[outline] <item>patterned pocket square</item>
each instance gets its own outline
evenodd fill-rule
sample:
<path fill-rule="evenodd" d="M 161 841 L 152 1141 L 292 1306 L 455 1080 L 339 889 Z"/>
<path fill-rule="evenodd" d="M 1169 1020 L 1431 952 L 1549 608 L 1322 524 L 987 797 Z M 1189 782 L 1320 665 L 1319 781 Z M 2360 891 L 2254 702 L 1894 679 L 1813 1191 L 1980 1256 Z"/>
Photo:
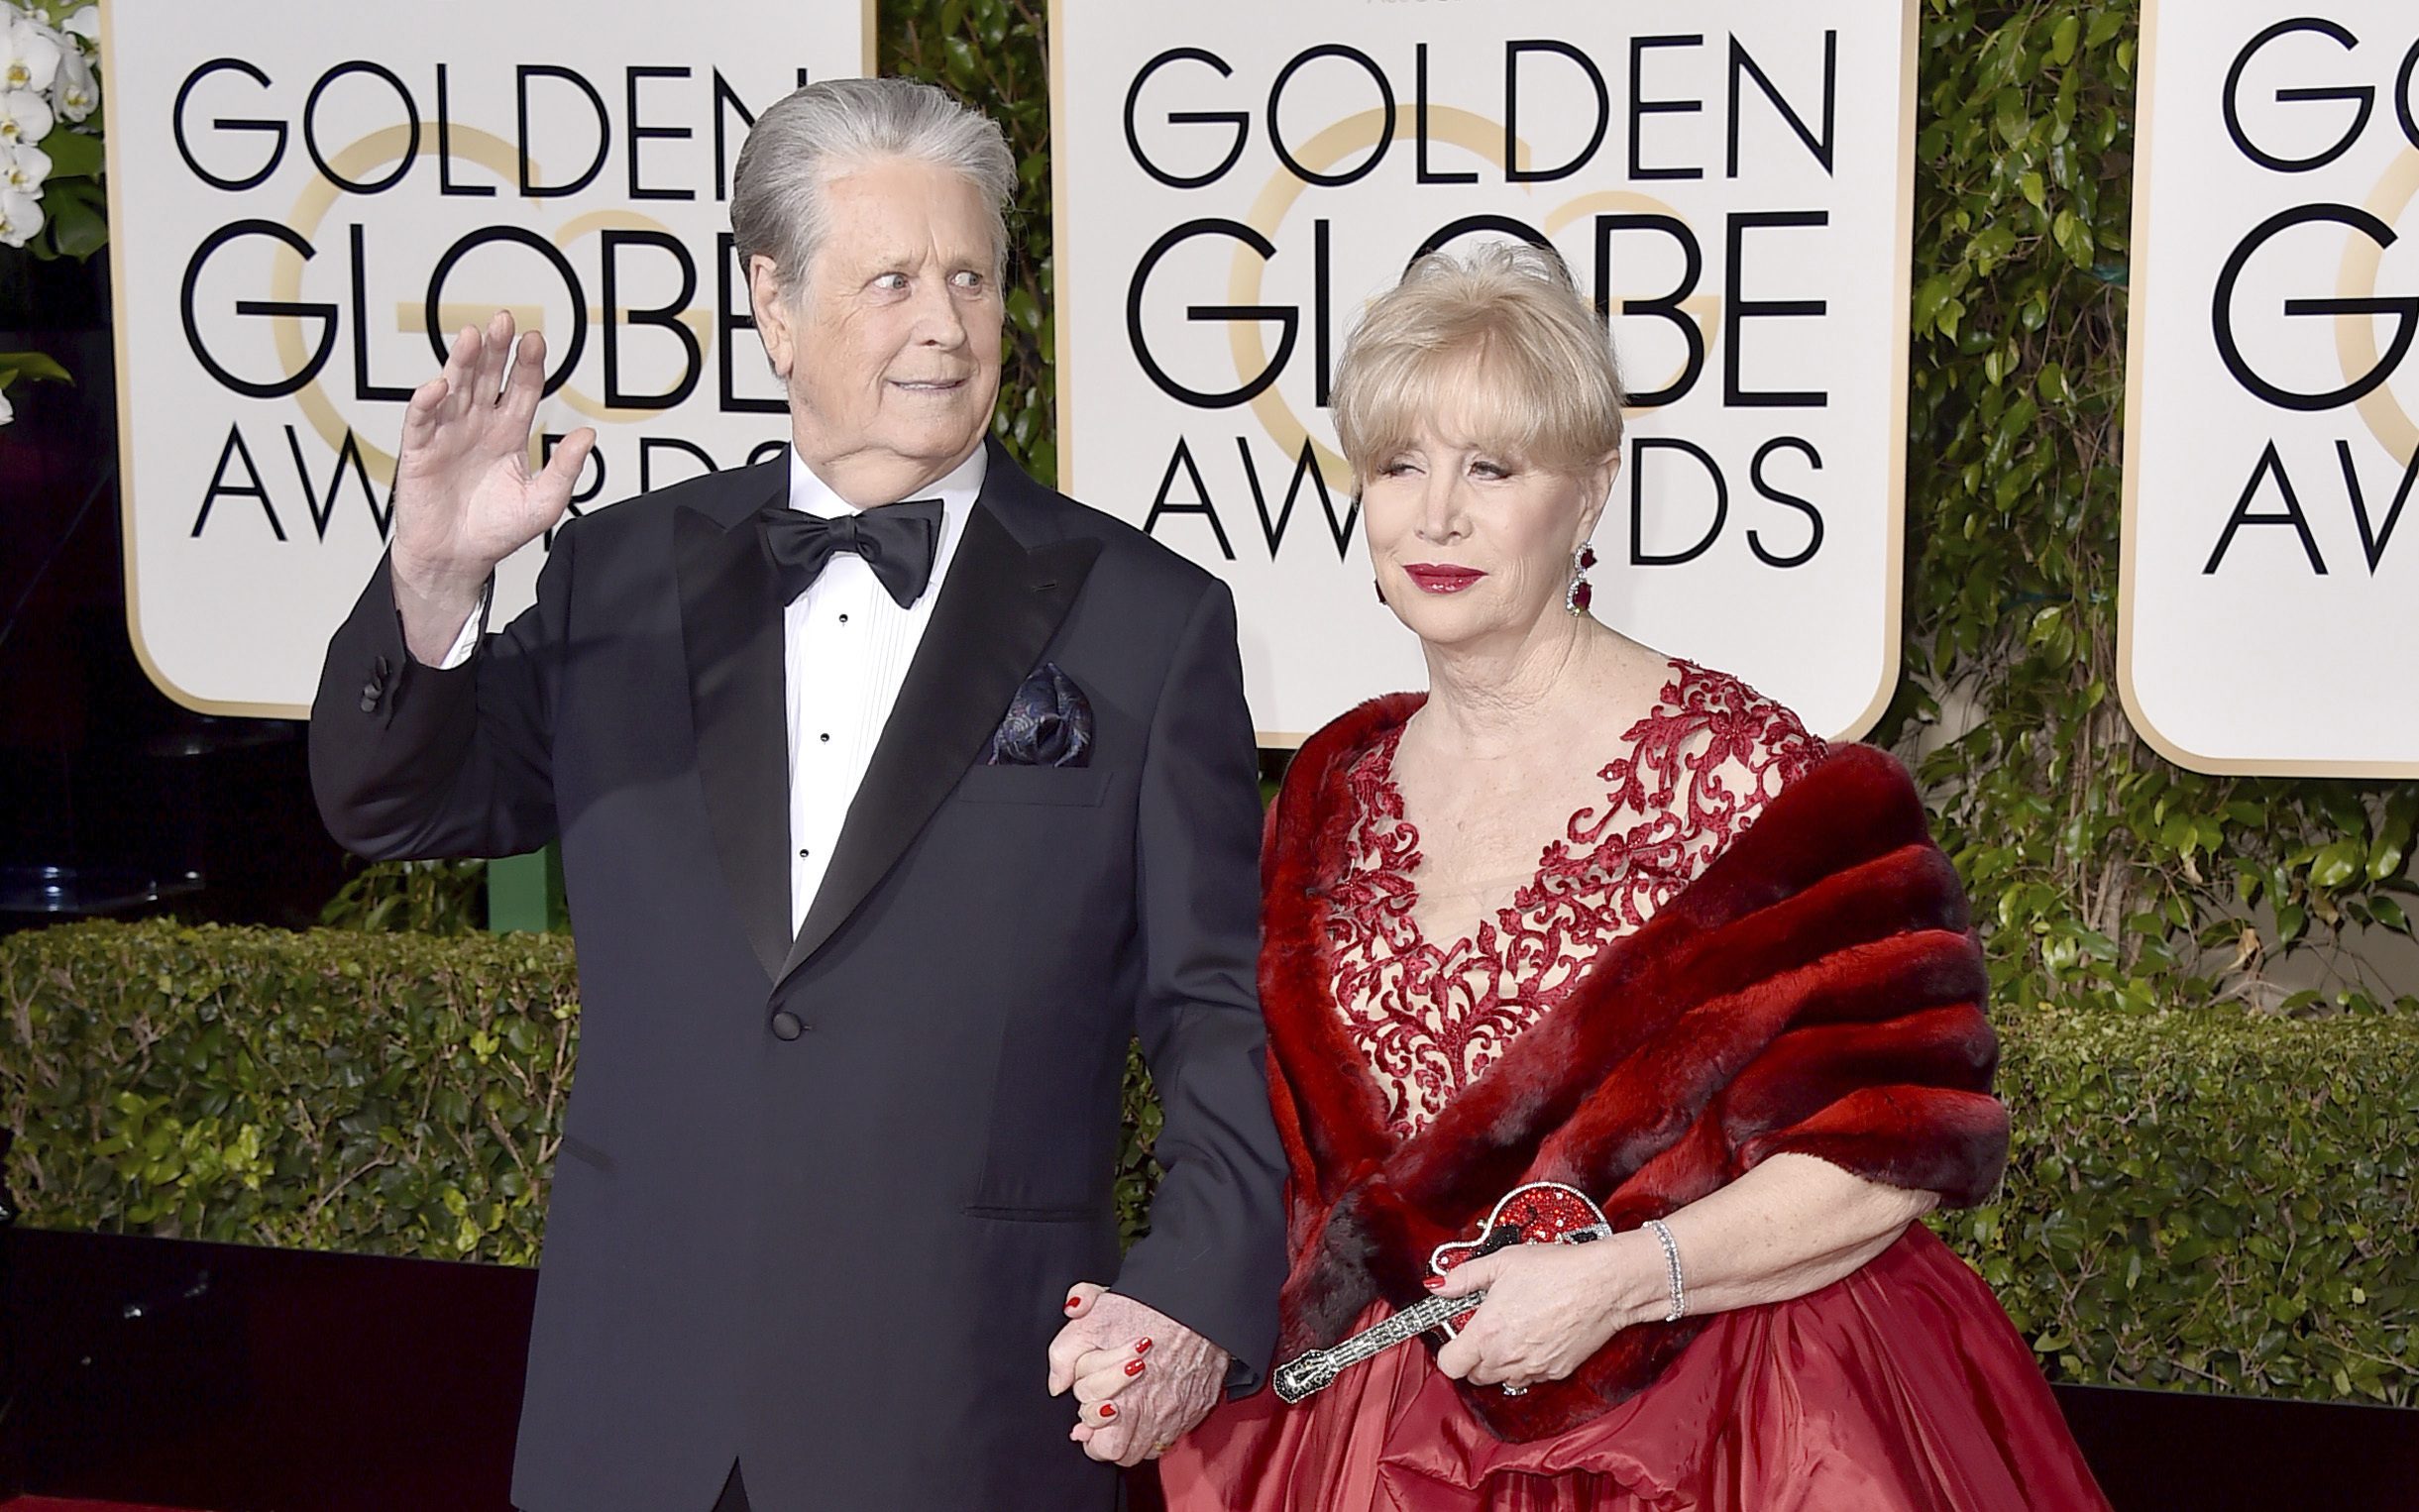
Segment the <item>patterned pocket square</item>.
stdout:
<path fill-rule="evenodd" d="M 985 751 L 984 764 L 1055 767 L 1088 766 L 1094 726 L 1093 713 L 1085 695 L 1054 663 L 1045 663 L 1022 684 Z"/>

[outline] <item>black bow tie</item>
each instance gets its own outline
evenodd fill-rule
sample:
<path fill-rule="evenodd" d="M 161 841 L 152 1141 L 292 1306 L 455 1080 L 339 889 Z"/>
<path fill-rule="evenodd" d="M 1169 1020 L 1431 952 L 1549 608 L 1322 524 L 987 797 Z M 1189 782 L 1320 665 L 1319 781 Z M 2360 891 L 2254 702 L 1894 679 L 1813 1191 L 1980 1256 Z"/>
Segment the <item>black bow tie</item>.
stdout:
<path fill-rule="evenodd" d="M 777 501 L 759 513 L 758 522 L 768 556 L 774 564 L 784 604 L 793 600 L 813 584 L 834 553 L 847 552 L 860 556 L 892 598 L 902 607 L 910 606 L 925 591 L 933 572 L 943 513 L 942 501 L 929 498 L 902 502 L 829 518 L 814 515 Z"/>

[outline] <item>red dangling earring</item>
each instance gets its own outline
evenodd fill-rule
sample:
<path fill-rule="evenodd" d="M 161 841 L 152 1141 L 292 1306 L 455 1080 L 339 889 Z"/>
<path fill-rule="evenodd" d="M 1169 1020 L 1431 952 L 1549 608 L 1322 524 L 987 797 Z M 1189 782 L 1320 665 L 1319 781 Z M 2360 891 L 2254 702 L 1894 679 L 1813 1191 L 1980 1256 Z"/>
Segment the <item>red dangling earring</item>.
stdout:
<path fill-rule="evenodd" d="M 1574 551 L 1572 575 L 1566 597 L 1566 611 L 1574 617 L 1588 614 L 1592 603 L 1592 588 L 1585 574 L 1595 565 L 1596 558 L 1591 546 L 1584 544 Z"/>

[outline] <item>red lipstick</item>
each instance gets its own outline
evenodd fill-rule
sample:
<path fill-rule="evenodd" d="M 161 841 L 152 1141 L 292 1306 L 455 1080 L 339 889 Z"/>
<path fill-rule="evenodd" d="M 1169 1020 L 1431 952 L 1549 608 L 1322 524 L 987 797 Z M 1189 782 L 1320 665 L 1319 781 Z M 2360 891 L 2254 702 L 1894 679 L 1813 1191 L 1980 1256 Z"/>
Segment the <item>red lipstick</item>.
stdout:
<path fill-rule="evenodd" d="M 1481 570 L 1439 564 L 1419 563 L 1404 566 L 1403 572 L 1421 592 L 1438 594 L 1451 594 L 1467 590 L 1487 575 Z"/>

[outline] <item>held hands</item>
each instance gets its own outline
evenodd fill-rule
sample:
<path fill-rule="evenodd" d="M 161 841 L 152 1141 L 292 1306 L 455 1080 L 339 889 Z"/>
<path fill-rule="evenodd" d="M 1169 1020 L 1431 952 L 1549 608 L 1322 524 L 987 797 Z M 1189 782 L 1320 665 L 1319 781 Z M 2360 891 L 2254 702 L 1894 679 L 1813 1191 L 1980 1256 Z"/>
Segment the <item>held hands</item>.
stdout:
<path fill-rule="evenodd" d="M 1092 1458 L 1130 1466 L 1153 1458 L 1205 1417 L 1221 1395 L 1230 1360 L 1226 1351 L 1161 1313 L 1089 1282 L 1071 1288 L 1066 1309 L 1067 1322 L 1048 1350 L 1050 1394 L 1074 1391 L 1079 1418 L 1070 1435 Z"/>
<path fill-rule="evenodd" d="M 1519 1389 L 1569 1376 L 1621 1329 L 1664 1316 L 1666 1272 L 1659 1244 L 1642 1230 L 1586 1244 L 1516 1244 L 1471 1260 L 1428 1282 L 1438 1296 L 1457 1297 L 1484 1290 L 1487 1295 L 1466 1327 L 1438 1352 L 1437 1365 L 1446 1375 L 1484 1385 L 1505 1385 Z"/>
<path fill-rule="evenodd" d="M 543 469 L 533 472 L 527 462 L 532 422 L 543 382 L 545 342 L 535 331 L 515 341 L 512 317 L 499 310 L 482 333 L 466 327 L 456 338 L 441 375 L 414 391 L 405 415 L 395 472 L 392 570 L 397 603 L 412 653 L 427 664 L 439 661 L 470 614 L 495 564 L 553 526 L 563 514 L 597 436 L 586 426 L 568 436 Z"/>

